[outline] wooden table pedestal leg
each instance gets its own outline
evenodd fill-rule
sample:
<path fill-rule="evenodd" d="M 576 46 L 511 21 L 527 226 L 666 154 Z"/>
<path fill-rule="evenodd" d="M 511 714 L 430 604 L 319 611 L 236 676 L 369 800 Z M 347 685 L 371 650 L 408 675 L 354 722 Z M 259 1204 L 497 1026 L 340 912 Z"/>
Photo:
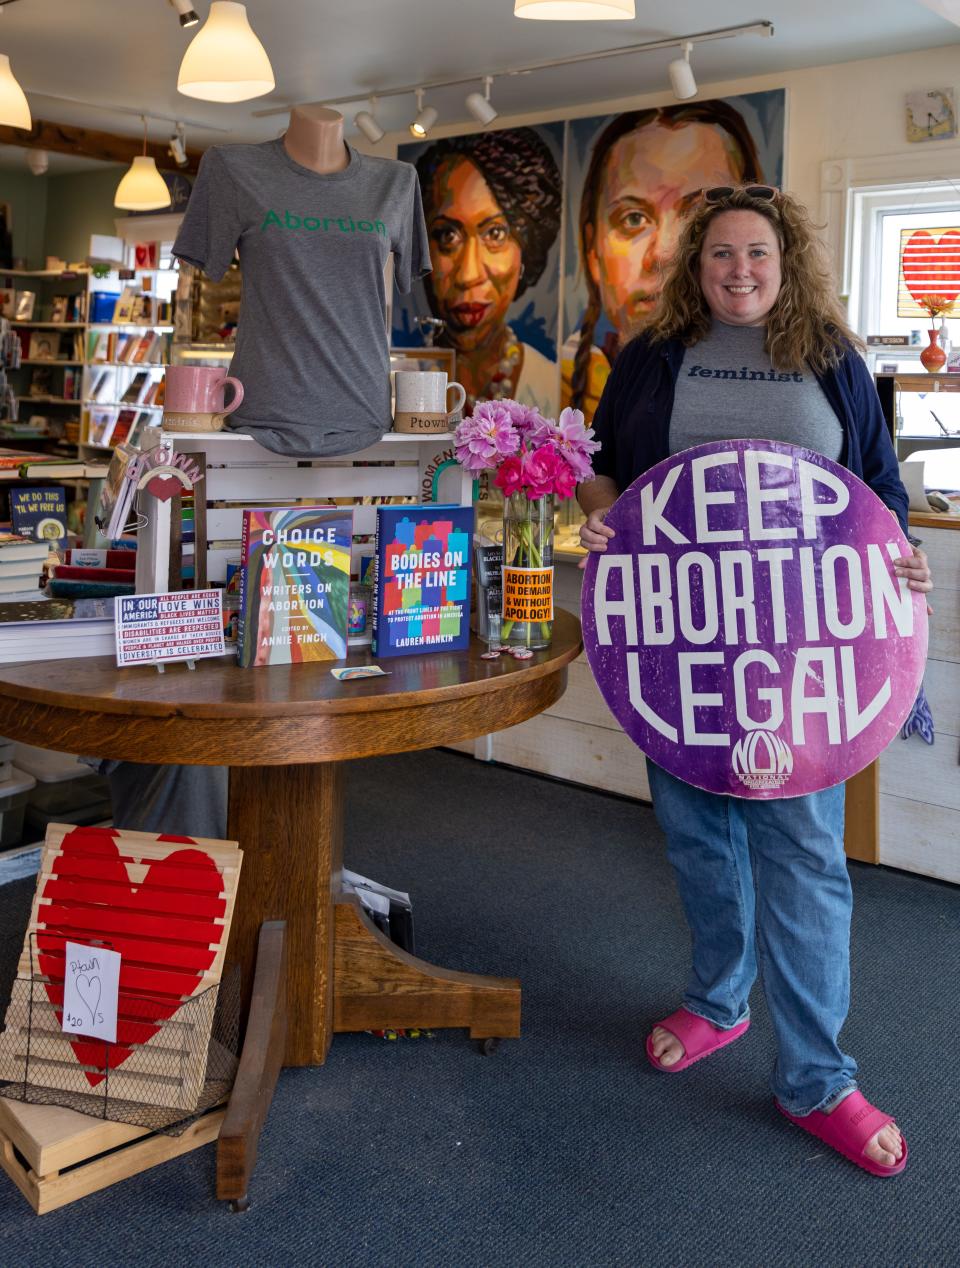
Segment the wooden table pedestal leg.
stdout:
<path fill-rule="evenodd" d="M 284 920 L 287 926 L 287 984 L 288 1026 L 284 1065 L 322 1065 L 333 1033 L 333 970 L 334 928 L 331 889 L 338 888 L 342 863 L 343 773 L 339 762 L 279 767 L 233 767 L 230 774 L 228 835 L 239 842 L 244 855 L 230 939 L 229 958 L 240 964 L 244 986 L 244 1016 L 249 1003 L 259 932 L 263 921 Z"/>
<path fill-rule="evenodd" d="M 334 1030 L 338 1032 L 368 1029 L 464 1027 L 473 1038 L 517 1038 L 520 1033 L 520 983 L 516 980 L 444 969 L 434 966 L 400 949 L 374 926 L 354 895 L 340 895 L 335 906 L 336 947 L 335 952 Z"/>

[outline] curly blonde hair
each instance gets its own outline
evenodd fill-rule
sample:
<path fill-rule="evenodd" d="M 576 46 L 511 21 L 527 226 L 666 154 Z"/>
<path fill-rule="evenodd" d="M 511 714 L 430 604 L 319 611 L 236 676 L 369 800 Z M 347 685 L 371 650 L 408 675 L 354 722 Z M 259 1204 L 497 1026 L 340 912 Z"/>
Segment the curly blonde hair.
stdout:
<path fill-rule="evenodd" d="M 702 291 L 699 274 L 700 256 L 708 227 L 717 216 L 730 211 L 753 211 L 769 221 L 780 244 L 782 283 L 776 300 L 767 317 L 765 346 L 773 368 L 780 372 L 799 371 L 806 366 L 819 375 L 838 363 L 845 350 L 864 347 L 862 340 L 850 329 L 837 296 L 832 269 L 807 210 L 793 196 L 779 191 L 773 200 L 762 200 L 739 189 L 717 202 L 697 202 L 682 227 L 675 256 L 671 262 L 657 306 L 642 327 L 642 333 L 655 342 L 678 337 L 688 348 L 707 335 L 712 318 Z"/>

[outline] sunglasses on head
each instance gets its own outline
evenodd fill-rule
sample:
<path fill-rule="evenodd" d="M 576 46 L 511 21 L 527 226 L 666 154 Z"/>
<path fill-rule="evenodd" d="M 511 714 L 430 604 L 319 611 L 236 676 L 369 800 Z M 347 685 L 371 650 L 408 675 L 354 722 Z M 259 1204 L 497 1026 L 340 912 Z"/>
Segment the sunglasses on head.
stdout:
<path fill-rule="evenodd" d="M 779 190 L 772 186 L 760 184 L 732 186 L 721 186 L 703 190 L 701 195 L 704 202 L 711 204 L 719 203 L 739 193 L 761 201 L 774 201 L 779 195 Z"/>

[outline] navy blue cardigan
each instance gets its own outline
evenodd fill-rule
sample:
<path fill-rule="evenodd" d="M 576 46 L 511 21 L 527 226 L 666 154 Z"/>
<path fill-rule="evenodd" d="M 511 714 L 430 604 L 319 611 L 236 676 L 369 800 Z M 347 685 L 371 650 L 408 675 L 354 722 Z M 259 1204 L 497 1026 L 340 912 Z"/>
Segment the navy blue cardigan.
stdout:
<path fill-rule="evenodd" d="M 594 456 L 595 473 L 612 478 L 622 492 L 646 470 L 669 456 L 669 428 L 674 404 L 675 384 L 687 350 L 678 338 L 654 344 L 642 335 L 624 347 L 607 382 L 592 423 L 602 447 Z M 839 462 L 863 480 L 896 515 L 906 533 L 908 496 L 900 478 L 897 459 L 872 378 L 862 358 L 852 348 L 843 355 L 838 366 L 816 377 L 843 428 L 844 442 Z"/>

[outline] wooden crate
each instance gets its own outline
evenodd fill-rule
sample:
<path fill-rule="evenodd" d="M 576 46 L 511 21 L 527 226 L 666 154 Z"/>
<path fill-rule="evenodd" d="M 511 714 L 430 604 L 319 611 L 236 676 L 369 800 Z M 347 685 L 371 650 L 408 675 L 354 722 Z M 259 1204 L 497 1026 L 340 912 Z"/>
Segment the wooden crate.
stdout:
<path fill-rule="evenodd" d="M 223 1107 L 215 1107 L 201 1116 L 180 1136 L 168 1136 L 139 1127 L 93 1118 L 62 1107 L 23 1103 L 0 1097 L 0 1165 L 38 1214 L 44 1214 L 216 1139 L 226 1112 Z"/>
<path fill-rule="evenodd" d="M 203 455 L 205 475 L 197 488 L 196 549 L 204 554 L 206 585 L 223 584 L 228 563 L 239 562 L 242 508 L 302 500 L 324 503 L 348 500 L 354 504 L 354 538 L 374 534 L 376 522 L 375 498 L 406 497 L 421 502 L 473 503 L 474 478 L 456 463 L 452 435 L 415 436 L 388 432 L 380 442 L 358 453 L 332 458 L 305 460 L 273 453 L 241 433 L 166 433 L 153 429 L 144 434 L 144 442 L 189 458 Z M 164 501 L 144 499 L 145 521 L 139 529 L 136 587 L 138 593 L 164 592 L 169 588 L 171 552 L 178 552 L 173 514 L 179 512 L 179 499 Z M 354 542 L 354 569 L 360 553 L 372 553 L 372 545 Z"/>

